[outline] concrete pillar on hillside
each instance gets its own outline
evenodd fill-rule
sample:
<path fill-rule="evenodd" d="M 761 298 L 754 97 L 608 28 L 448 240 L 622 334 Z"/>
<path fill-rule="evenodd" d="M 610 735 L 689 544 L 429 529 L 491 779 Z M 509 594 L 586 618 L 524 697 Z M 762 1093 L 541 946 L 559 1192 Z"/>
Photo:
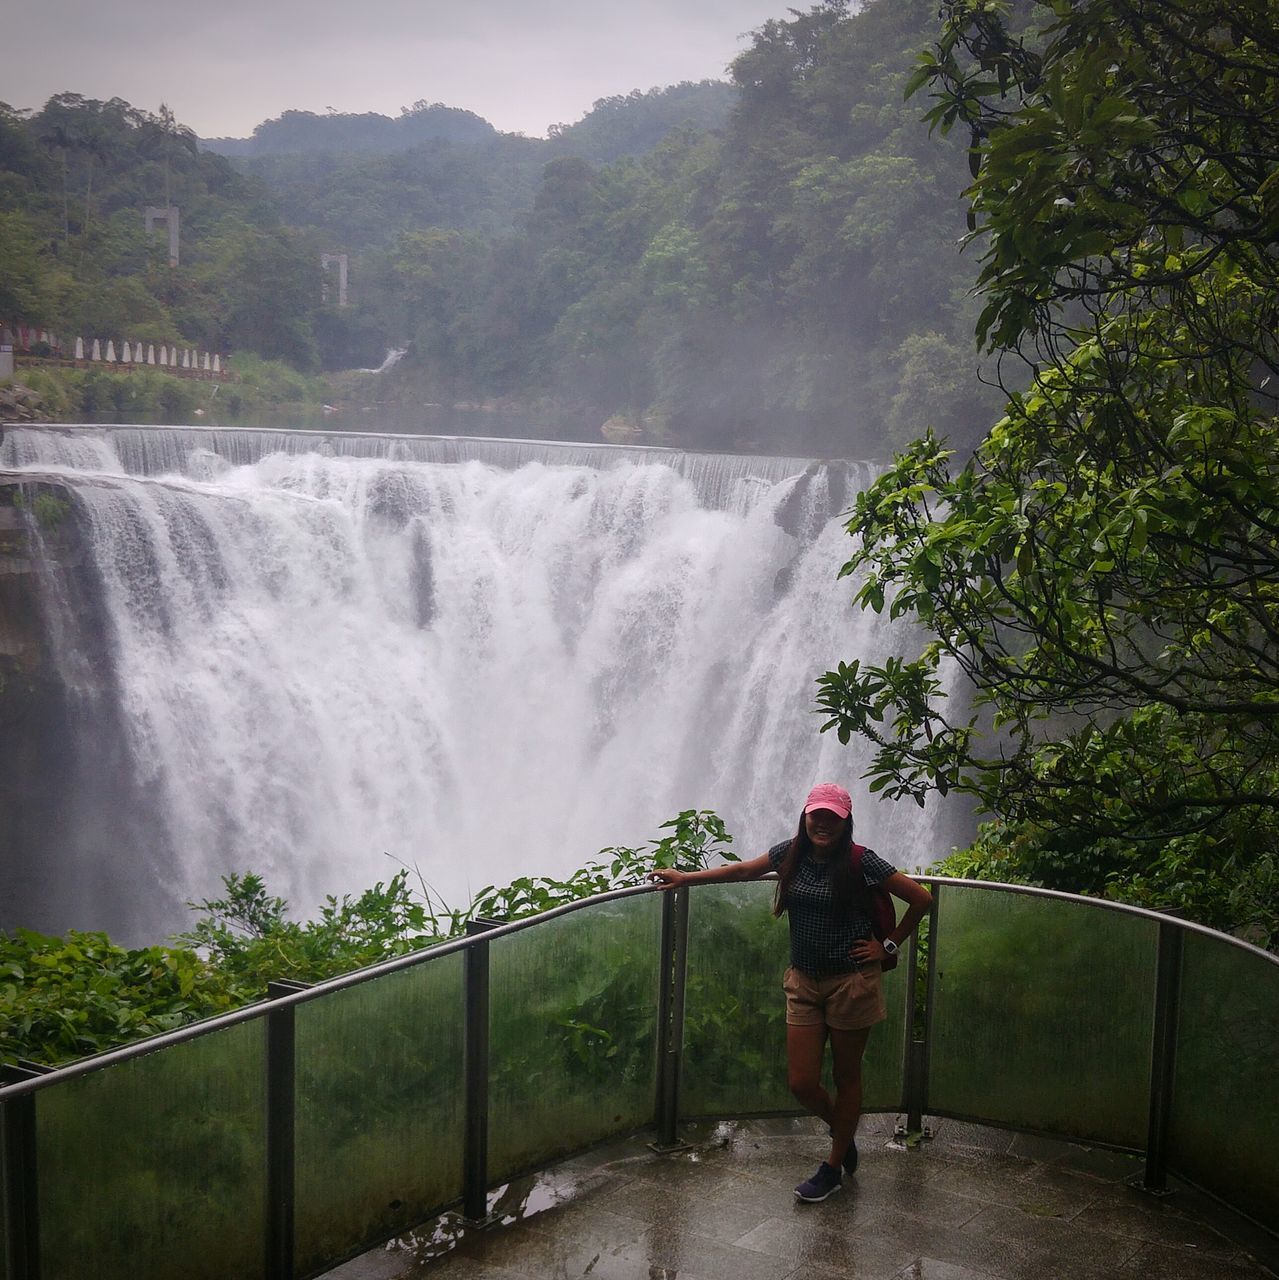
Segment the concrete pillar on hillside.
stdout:
<path fill-rule="evenodd" d="M 202 369 L 206 372 L 210 371 L 211 367 L 210 356 L 208 352 L 204 352 L 202 360 Z"/>
<path fill-rule="evenodd" d="M 0 377 L 11 377 L 14 372 L 15 363 L 14 350 L 14 336 L 8 328 L 0 325 Z"/>
<path fill-rule="evenodd" d="M 221 367 L 220 354 L 215 353 L 213 356 L 213 363 L 212 367 L 214 373 L 221 373 Z"/>
<path fill-rule="evenodd" d="M 149 365 L 156 365 L 156 355 L 154 345 L 149 343 L 147 346 L 146 363 Z"/>
<path fill-rule="evenodd" d="M 167 345 L 162 344 L 159 351 L 158 362 L 160 366 L 165 367 L 169 366 L 168 350 Z"/>
<path fill-rule="evenodd" d="M 102 356 L 100 339 L 94 338 L 92 341 L 91 356 L 90 358 L 95 361 L 100 361 Z"/>
<path fill-rule="evenodd" d="M 190 349 L 184 349 L 182 359 L 182 369 L 190 369 Z"/>
<path fill-rule="evenodd" d="M 179 210 L 177 206 L 170 205 L 166 207 L 147 206 L 145 210 L 145 229 L 148 235 L 159 221 L 165 223 L 168 231 L 168 259 L 170 268 L 179 265 Z"/>
<path fill-rule="evenodd" d="M 113 340 L 108 338 L 105 355 L 105 361 L 111 363 L 116 363 L 116 352 Z"/>
<path fill-rule="evenodd" d="M 132 363 L 132 357 L 131 346 L 128 340 L 124 340 L 122 344 L 121 355 L 121 363 Z"/>
<path fill-rule="evenodd" d="M 74 359 L 82 362 L 85 358 L 85 345 L 82 337 L 77 337 L 75 341 L 75 352 Z"/>
<path fill-rule="evenodd" d="M 338 288 L 337 306 L 342 307 L 347 307 L 348 255 L 344 253 L 336 254 L 321 254 L 321 263 L 322 269 L 325 273 L 324 292 L 324 298 L 326 302 L 330 300 L 329 273 L 330 267 L 337 266 Z"/>

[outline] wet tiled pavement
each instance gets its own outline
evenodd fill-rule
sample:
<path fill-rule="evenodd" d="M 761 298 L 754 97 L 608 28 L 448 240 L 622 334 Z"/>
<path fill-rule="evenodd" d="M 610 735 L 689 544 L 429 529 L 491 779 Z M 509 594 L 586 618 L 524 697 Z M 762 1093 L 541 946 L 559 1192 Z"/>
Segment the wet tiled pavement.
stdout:
<path fill-rule="evenodd" d="M 799 1205 L 790 1189 L 813 1170 L 823 1153 L 816 1122 L 788 1120 L 685 1127 L 691 1150 L 661 1157 L 648 1150 L 642 1136 L 593 1151 L 504 1189 L 492 1207 L 499 1224 L 478 1231 L 450 1216 L 341 1267 L 325 1280 L 574 1280 L 834 1280 L 1101 1280 L 1256 1280 L 1277 1275 L 1276 1242 L 1188 1188 L 1158 1201 L 1125 1185 L 1141 1164 L 1130 1157 L 943 1120 L 932 1122 L 934 1137 L 911 1150 L 892 1140 L 893 1116 L 870 1116 L 862 1121 L 860 1171 L 828 1202 Z"/>

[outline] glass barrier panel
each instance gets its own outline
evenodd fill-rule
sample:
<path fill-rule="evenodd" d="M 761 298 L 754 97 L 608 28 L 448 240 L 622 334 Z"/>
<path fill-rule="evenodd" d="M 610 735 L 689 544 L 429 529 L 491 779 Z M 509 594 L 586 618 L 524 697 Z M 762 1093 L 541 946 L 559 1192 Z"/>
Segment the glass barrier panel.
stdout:
<path fill-rule="evenodd" d="M 313 1272 L 421 1222 L 462 1195 L 464 1009 L 461 953 L 455 952 L 296 1006 L 296 1251 L 299 1272 Z"/>
<path fill-rule="evenodd" d="M 4 1232 L 4 1207 L 7 1203 L 7 1185 L 5 1179 L 5 1172 L 4 1161 L 0 1158 L 0 1232 Z M 8 1280 L 8 1265 L 7 1261 L 8 1247 L 4 1239 L 0 1235 L 0 1280 Z M 0 1152 L 4 1151 L 4 1128 L 6 1120 L 6 1108 L 0 1105 Z"/>
<path fill-rule="evenodd" d="M 937 967 L 928 1108 L 942 1114 L 1133 1148 L 1145 1148 L 1158 926 L 1153 920 L 1093 906 L 1001 891 L 941 885 L 933 956 Z"/>
<path fill-rule="evenodd" d="M 688 978 L 686 999 L 681 1114 L 686 1117 L 745 1115 L 799 1110 L 787 1086 L 785 1002 L 781 983 L 790 957 L 787 920 L 772 917 L 773 883 L 707 885 L 691 891 Z M 906 963 L 904 958 L 883 980 L 889 1019 L 872 1030 L 863 1064 L 865 1110 L 895 1110 L 901 1102 L 906 999 Z"/>
<path fill-rule="evenodd" d="M 1265 1224 L 1279 1223 L 1279 1001 L 1279 964 L 1220 939 L 1185 931 L 1173 1107 L 1169 1136 L 1169 1167 Z"/>
<path fill-rule="evenodd" d="M 656 1070 L 656 1034 L 662 895 L 651 893 L 587 907 L 491 943 L 489 1165 L 490 1180 L 497 1181 L 608 1137 L 653 1123 Z"/>
<path fill-rule="evenodd" d="M 37 1155 L 42 1280 L 173 1280 L 220 1280 L 263 1276 L 265 1251 L 264 1023 L 257 1019 L 51 1087 L 37 1094 Z"/>

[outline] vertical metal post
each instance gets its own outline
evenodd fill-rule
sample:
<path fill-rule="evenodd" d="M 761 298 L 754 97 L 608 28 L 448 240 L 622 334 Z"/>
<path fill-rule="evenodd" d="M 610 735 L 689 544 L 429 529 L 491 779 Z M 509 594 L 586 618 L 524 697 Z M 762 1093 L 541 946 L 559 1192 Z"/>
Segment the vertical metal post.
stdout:
<path fill-rule="evenodd" d="M 1156 1195 L 1168 1194 L 1166 1175 L 1166 1161 L 1173 1097 L 1183 950 L 1183 931 L 1170 920 L 1159 924 L 1155 1001 L 1149 1091 L 1148 1127 L 1144 1173 L 1140 1184 L 1141 1189 Z"/>
<path fill-rule="evenodd" d="M 911 936 L 907 959 L 903 1048 L 903 1094 L 900 1107 L 907 1115 L 906 1129 L 910 1132 L 917 1131 L 922 1120 L 922 1101 L 919 1078 L 920 1056 L 917 1051 L 915 1028 L 915 1012 L 919 974 L 919 939 L 917 930 Z"/>
<path fill-rule="evenodd" d="M 5 1274 L 8 1280 L 39 1280 L 41 1275 L 36 1142 L 36 1100 L 33 1094 L 7 1101 L 0 1110 L 0 1143 L 2 1150 L 5 1196 L 3 1211 Z M 0 1068 L 0 1083 L 10 1084 L 42 1074 L 46 1070 L 19 1066 Z"/>
<path fill-rule="evenodd" d="M 270 1010 L 266 1017 L 266 1168 L 267 1184 L 265 1258 L 267 1280 L 293 1280 L 295 1265 L 295 1202 L 296 1055 L 294 1006 L 288 1005 Z M 286 981 L 268 982 L 267 995 L 270 1000 L 305 989 L 305 985 Z"/>
<path fill-rule="evenodd" d="M 472 1225 L 484 1224 L 488 1218 L 487 1196 L 488 1184 L 488 1127 L 490 1056 L 490 959 L 488 942 L 480 941 L 466 948 L 464 955 L 465 1027 L 464 1052 L 464 1090 L 463 1216 Z M 467 936 L 480 935 L 497 926 L 491 921 L 473 920 L 466 923 Z"/>
<path fill-rule="evenodd" d="M 689 890 L 684 887 L 663 894 L 661 952 L 657 1018 L 657 1080 L 656 1115 L 657 1141 L 651 1145 L 653 1150 L 663 1153 L 684 1149 L 689 1145 L 678 1138 L 677 1132 L 682 1064 L 683 1032 L 687 971 L 688 930 L 690 903 Z"/>
<path fill-rule="evenodd" d="M 904 1067 L 904 1105 L 906 1120 L 904 1127 L 898 1130 L 898 1137 L 929 1136 L 923 1121 L 928 1102 L 928 1088 L 935 1002 L 936 978 L 940 953 L 938 945 L 938 909 L 941 892 L 940 886 L 933 885 L 933 900 L 928 914 L 929 936 L 925 997 L 923 1036 L 917 1039 L 915 1035 L 915 1001 L 918 979 L 919 950 L 918 935 L 913 936 L 909 959 L 908 978 L 910 1005 L 907 1012 L 907 1031 Z"/>

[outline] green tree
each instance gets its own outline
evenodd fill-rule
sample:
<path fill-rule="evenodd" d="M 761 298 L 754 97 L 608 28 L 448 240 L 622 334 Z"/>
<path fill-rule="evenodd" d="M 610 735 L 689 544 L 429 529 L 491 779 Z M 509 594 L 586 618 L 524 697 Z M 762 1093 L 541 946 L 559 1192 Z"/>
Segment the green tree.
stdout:
<path fill-rule="evenodd" d="M 142 150 L 147 154 L 160 155 L 163 171 L 163 201 L 166 208 L 172 203 L 172 170 L 175 157 L 182 153 L 192 157 L 198 154 L 198 145 L 194 131 L 178 122 L 173 111 L 166 103 L 161 103 L 157 113 L 145 119 L 142 126 Z"/>
<path fill-rule="evenodd" d="M 319 251 L 304 235 L 281 228 L 265 230 L 242 223 L 226 225 L 201 264 L 201 273 L 209 288 L 216 291 L 215 307 L 222 345 L 232 350 L 247 349 L 269 359 L 280 359 L 306 371 L 315 368 L 318 360 L 312 326 L 321 302 Z"/>
<path fill-rule="evenodd" d="M 1033 362 L 1035 377 L 962 470 L 930 435 L 915 443 L 859 501 L 848 530 L 862 540 L 845 573 L 860 572 L 859 603 L 923 621 L 933 636 L 916 656 L 869 668 L 850 662 L 822 678 L 820 699 L 841 737 L 860 732 L 876 743 L 872 787 L 894 797 L 967 790 L 1002 824 L 986 841 L 1045 881 L 1178 901 L 1200 877 L 1215 877 L 1222 891 L 1203 909 L 1220 923 L 1264 925 L 1263 893 L 1273 890 L 1279 829 L 1279 441 L 1276 431 L 1276 241 L 1279 235 L 1279 14 L 1269 5 L 1174 6 L 1141 0 L 1042 0 L 1042 30 L 1018 36 L 992 0 L 948 3 L 942 35 L 915 77 L 933 93 L 932 123 L 965 128 L 972 141 L 971 220 L 982 245 L 980 338 L 1007 358 Z M 971 703 L 945 694 L 956 668 L 975 692 Z"/>
<path fill-rule="evenodd" d="M 48 274 L 41 257 L 38 232 L 31 219 L 18 212 L 0 212 L 0 316 L 10 320 L 39 321 L 45 318 L 50 299 Z"/>

